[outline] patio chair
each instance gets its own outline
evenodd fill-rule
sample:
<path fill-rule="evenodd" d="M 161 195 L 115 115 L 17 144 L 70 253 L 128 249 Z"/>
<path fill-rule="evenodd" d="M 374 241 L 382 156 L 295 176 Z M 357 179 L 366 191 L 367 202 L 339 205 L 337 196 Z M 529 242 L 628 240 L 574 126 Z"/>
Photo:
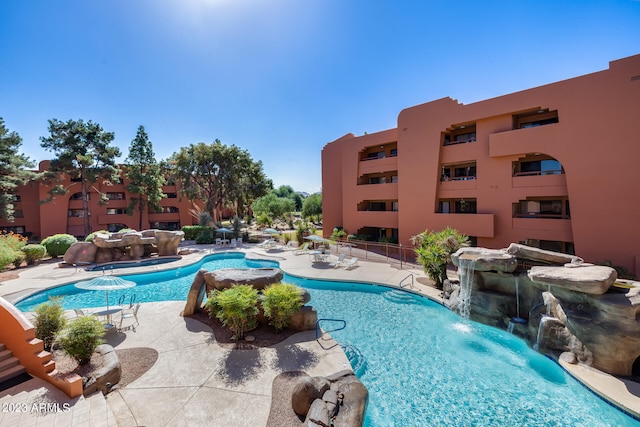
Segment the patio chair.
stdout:
<path fill-rule="evenodd" d="M 273 239 L 267 239 L 262 242 L 256 245 L 258 247 L 263 248 L 268 245 L 272 242 L 273 242 Z"/>
<path fill-rule="evenodd" d="M 294 250 L 296 249 L 294 245 L 294 241 L 290 239 L 284 247 L 285 250 Z"/>
<path fill-rule="evenodd" d="M 230 247 L 236 247 L 237 241 L 235 238 L 232 238 L 230 241 Z"/>
<path fill-rule="evenodd" d="M 242 237 L 238 237 L 236 240 L 236 242 L 239 246 L 240 245 L 244 242 L 243 241 Z"/>
<path fill-rule="evenodd" d="M 333 264 L 334 268 L 336 268 L 341 267 L 345 259 L 346 255 L 344 254 L 339 254 L 338 258 L 337 259 Z"/>
<path fill-rule="evenodd" d="M 220 238 L 216 238 L 215 241 L 215 245 L 220 246 L 222 245 L 222 239 Z"/>
<path fill-rule="evenodd" d="M 299 255 L 308 253 L 309 242 L 305 242 L 302 247 L 299 248 L 293 251 L 293 252 L 295 255 Z"/>
<path fill-rule="evenodd" d="M 135 332 L 135 328 L 139 325 L 139 321 L 137 317 L 137 314 L 141 304 L 139 301 L 133 308 L 126 308 L 121 311 L 121 316 L 120 321 L 118 325 L 118 332 L 122 332 L 126 330 L 131 329 Z M 129 322 L 130 320 L 130 324 L 124 324 Z"/>
<path fill-rule="evenodd" d="M 73 309 L 76 315 L 76 317 L 80 317 L 89 316 L 92 314 L 81 309 Z"/>

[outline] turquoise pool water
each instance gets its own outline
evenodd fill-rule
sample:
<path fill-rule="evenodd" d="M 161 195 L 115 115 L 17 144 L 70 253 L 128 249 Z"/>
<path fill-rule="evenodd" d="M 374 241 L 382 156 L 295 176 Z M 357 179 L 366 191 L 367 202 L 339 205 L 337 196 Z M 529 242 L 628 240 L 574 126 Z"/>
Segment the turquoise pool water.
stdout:
<path fill-rule="evenodd" d="M 500 330 L 462 319 L 448 310 L 425 298 L 379 286 L 351 283 L 321 281 L 285 276 L 285 280 L 308 289 L 320 318 L 338 318 L 347 321 L 346 329 L 332 332 L 336 340 L 344 346 L 356 373 L 370 392 L 366 418 L 367 426 L 581 426 L 640 426 L 639 422 L 610 406 L 578 383 L 552 361 L 528 348 L 525 342 Z M 199 268 L 250 267 L 274 266 L 270 261 L 246 261 L 242 254 L 216 254 L 193 266 L 167 272 L 124 276 L 140 284 L 133 290 L 140 301 L 184 300 L 194 274 Z M 94 292 L 92 297 L 70 285 L 46 292 L 61 294 L 64 287 L 74 293 L 64 297 L 63 304 L 67 308 L 104 306 L 104 292 Z M 40 300 L 22 301 L 17 307 L 28 311 L 48 297 L 39 295 Z M 337 326 L 327 322 L 322 325 L 327 331 Z M 114 292 L 113 303 L 117 301 L 118 295 Z"/>

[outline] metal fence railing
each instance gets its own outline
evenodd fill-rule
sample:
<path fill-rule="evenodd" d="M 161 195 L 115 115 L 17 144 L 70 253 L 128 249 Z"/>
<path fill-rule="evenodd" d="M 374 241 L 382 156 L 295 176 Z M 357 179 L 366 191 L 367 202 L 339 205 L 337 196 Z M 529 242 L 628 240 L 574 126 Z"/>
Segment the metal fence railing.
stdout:
<path fill-rule="evenodd" d="M 342 239 L 336 241 L 336 243 L 331 245 L 331 250 L 339 254 L 345 253 L 351 256 L 355 256 L 364 260 L 375 262 L 384 262 L 397 265 L 401 268 L 422 268 L 416 263 L 414 246 L 407 247 L 400 244 L 367 241 L 363 240 Z"/>

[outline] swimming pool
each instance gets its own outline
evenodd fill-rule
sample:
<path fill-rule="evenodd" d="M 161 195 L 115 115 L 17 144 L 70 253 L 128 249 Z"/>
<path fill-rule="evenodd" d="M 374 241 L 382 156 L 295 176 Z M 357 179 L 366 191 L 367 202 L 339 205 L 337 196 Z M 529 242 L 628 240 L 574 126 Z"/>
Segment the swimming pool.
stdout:
<path fill-rule="evenodd" d="M 554 362 L 528 348 L 525 342 L 503 331 L 473 322 L 463 320 L 455 314 L 426 298 L 380 286 L 353 283 L 321 281 L 285 276 L 286 281 L 307 288 L 312 296 L 311 304 L 318 310 L 319 317 L 345 319 L 347 328 L 332 333 L 335 339 L 345 347 L 355 371 L 370 392 L 365 426 L 481 425 L 491 426 L 640 426 L 639 422 L 625 415 L 594 395 L 567 374 Z M 139 301 L 184 300 L 194 274 L 199 268 L 250 267 L 274 266 L 273 262 L 245 260 L 242 254 L 216 254 L 195 265 L 172 271 L 125 276 L 139 284 L 134 290 Z M 90 307 L 80 304 L 84 299 L 71 295 L 63 300 L 66 307 Z M 149 285 L 162 294 L 156 297 L 141 291 Z M 104 292 L 97 292 L 94 306 L 104 305 Z M 180 292 L 171 291 L 173 287 L 182 288 Z M 67 298 L 75 302 L 67 305 Z"/>

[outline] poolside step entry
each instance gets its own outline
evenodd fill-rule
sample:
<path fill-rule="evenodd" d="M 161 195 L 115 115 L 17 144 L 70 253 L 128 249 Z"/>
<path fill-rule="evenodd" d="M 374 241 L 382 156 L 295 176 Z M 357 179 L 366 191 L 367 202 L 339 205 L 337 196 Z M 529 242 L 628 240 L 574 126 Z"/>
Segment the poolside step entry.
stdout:
<path fill-rule="evenodd" d="M 367 369 L 367 364 L 366 359 L 360 350 L 356 347 L 350 344 L 346 344 L 341 346 L 350 363 L 353 370 L 356 376 L 359 377 L 365 373 Z"/>
<path fill-rule="evenodd" d="M 383 293 L 383 297 L 387 300 L 391 302 L 403 304 L 413 304 L 417 303 L 417 301 L 413 294 L 404 291 L 396 290 L 392 290 Z"/>

